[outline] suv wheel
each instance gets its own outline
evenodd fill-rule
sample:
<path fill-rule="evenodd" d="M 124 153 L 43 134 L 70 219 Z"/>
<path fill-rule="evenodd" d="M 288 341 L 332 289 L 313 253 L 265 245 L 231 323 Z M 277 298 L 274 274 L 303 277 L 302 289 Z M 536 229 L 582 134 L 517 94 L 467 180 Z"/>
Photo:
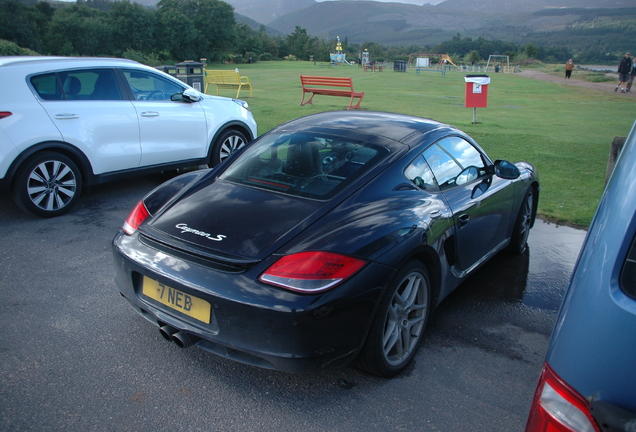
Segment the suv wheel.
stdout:
<path fill-rule="evenodd" d="M 55 217 L 68 212 L 77 201 L 81 193 L 82 183 L 81 174 L 76 164 L 69 158 L 61 154 L 53 152 L 43 152 L 35 155 L 26 161 L 17 172 L 13 182 L 12 195 L 18 206 L 24 210 L 42 217 Z"/>
<path fill-rule="evenodd" d="M 242 133 L 236 130 L 230 129 L 223 132 L 217 139 L 212 147 L 212 153 L 210 158 L 211 166 L 215 166 L 227 159 L 235 152 L 247 144 L 247 139 Z"/>

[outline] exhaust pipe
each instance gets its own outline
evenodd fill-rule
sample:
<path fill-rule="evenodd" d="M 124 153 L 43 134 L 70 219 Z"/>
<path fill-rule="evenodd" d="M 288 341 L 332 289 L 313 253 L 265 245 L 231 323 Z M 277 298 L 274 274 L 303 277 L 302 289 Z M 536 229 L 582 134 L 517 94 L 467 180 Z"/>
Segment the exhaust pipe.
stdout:
<path fill-rule="evenodd" d="M 167 325 L 164 325 L 159 328 L 160 333 L 164 339 L 168 341 L 172 341 L 173 339 L 173 335 L 178 332 L 178 330 L 172 327 Z"/>
<path fill-rule="evenodd" d="M 191 336 L 188 334 L 184 332 L 180 331 L 172 335 L 172 339 L 175 344 L 181 348 L 186 348 L 190 346 L 195 343 L 198 338 Z"/>
<path fill-rule="evenodd" d="M 161 335 L 165 340 L 174 342 L 178 347 L 182 348 L 186 348 L 192 345 L 197 342 L 199 338 L 195 336 L 179 330 L 171 326 L 167 325 L 162 325 L 159 329 Z"/>

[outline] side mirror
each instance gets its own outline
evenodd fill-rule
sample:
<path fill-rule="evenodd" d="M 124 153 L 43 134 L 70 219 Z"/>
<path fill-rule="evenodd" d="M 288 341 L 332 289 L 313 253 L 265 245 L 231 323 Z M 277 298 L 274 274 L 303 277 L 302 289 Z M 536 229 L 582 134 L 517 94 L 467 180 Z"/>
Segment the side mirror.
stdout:
<path fill-rule="evenodd" d="M 506 179 L 512 180 L 517 178 L 521 175 L 520 171 L 517 166 L 510 162 L 503 160 L 496 160 L 494 166 L 494 171 L 497 176 Z"/>
<path fill-rule="evenodd" d="M 202 99 L 200 95 L 196 90 L 192 89 L 186 89 L 183 93 L 183 98 L 187 100 L 193 102 L 197 102 L 201 100 Z"/>
<path fill-rule="evenodd" d="M 183 93 L 178 93 L 174 94 L 169 98 L 173 101 L 178 102 L 197 102 L 202 99 L 200 95 L 196 90 L 192 89 L 186 89 Z"/>

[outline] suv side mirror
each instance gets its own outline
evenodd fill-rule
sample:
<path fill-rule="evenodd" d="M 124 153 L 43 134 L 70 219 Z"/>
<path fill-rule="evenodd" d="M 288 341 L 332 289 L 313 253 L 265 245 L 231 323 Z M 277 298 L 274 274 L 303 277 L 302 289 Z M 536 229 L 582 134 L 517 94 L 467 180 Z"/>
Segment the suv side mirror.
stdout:
<path fill-rule="evenodd" d="M 506 179 L 510 179 L 510 180 L 518 178 L 520 175 L 520 171 L 517 166 L 510 162 L 503 160 L 496 160 L 494 166 L 494 171 L 496 176 Z"/>
<path fill-rule="evenodd" d="M 177 102 L 181 101 L 184 102 L 197 102 L 201 100 L 200 94 L 196 90 L 188 88 L 183 93 L 179 93 L 172 95 L 170 99 Z"/>
<path fill-rule="evenodd" d="M 186 89 L 183 93 L 183 97 L 187 100 L 193 102 L 197 102 L 201 100 L 201 98 L 200 93 L 193 89 Z"/>

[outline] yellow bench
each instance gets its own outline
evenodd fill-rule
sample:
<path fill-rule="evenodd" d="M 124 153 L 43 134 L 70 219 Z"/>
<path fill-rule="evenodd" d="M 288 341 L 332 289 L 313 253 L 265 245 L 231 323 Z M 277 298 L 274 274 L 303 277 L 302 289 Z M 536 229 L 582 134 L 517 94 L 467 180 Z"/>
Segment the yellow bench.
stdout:
<path fill-rule="evenodd" d="M 237 89 L 236 98 L 239 98 L 241 90 L 244 88 L 249 88 L 249 97 L 252 98 L 252 87 L 247 76 L 240 76 L 239 72 L 231 70 L 205 70 L 206 82 L 204 92 L 207 94 L 208 86 L 212 84 L 216 85 L 217 89 L 217 96 L 221 88 L 225 89 L 226 88 Z"/>

